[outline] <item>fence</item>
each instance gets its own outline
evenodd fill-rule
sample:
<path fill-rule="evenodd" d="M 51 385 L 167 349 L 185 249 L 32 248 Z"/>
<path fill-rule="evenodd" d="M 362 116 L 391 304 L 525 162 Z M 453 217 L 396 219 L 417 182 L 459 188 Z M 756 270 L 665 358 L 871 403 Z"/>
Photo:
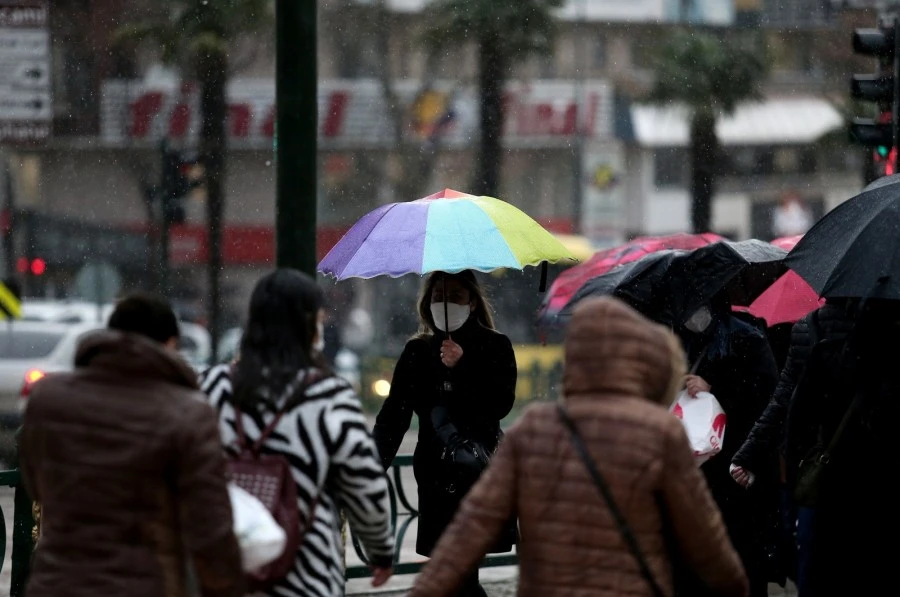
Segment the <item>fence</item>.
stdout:
<path fill-rule="evenodd" d="M 32 503 L 26 492 L 20 483 L 20 476 L 18 470 L 0 471 L 0 487 L 14 487 L 11 571 L 11 578 L 9 590 L 10 597 L 21 597 L 24 593 L 24 588 L 27 577 L 33 546 L 32 532 L 34 525 L 32 514 Z M 0 510 L 0 567 L 4 565 L 8 546 L 8 538 L 6 513 Z"/>
<path fill-rule="evenodd" d="M 401 546 L 409 528 L 418 516 L 418 511 L 412 504 L 406 493 L 406 489 L 401 474 L 402 468 L 412 466 L 414 458 L 410 455 L 400 455 L 395 458 L 392 467 L 392 474 L 389 478 L 389 492 L 392 522 L 395 533 L 395 551 L 394 574 L 399 575 L 417 573 L 425 563 L 421 562 L 400 562 L 401 552 Z M 519 562 L 516 554 L 501 554 L 486 557 L 481 564 L 481 568 L 515 565 Z M 367 577 L 372 575 L 367 565 L 350 567 L 345 571 L 348 579 Z M 358 557 L 366 564 L 367 560 L 358 540 L 353 535 L 352 543 Z M 403 508 L 402 512 L 399 507 Z"/>

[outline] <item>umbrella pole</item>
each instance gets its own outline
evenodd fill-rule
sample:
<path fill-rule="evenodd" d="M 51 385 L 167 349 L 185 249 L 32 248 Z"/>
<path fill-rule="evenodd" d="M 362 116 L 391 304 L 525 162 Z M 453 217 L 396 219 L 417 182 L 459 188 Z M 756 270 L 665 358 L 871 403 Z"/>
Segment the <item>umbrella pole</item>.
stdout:
<path fill-rule="evenodd" d="M 449 340 L 450 338 L 448 308 L 447 302 L 446 279 L 446 273 L 442 273 L 442 287 L 444 311 L 445 325 L 444 329 L 447 334 Z"/>

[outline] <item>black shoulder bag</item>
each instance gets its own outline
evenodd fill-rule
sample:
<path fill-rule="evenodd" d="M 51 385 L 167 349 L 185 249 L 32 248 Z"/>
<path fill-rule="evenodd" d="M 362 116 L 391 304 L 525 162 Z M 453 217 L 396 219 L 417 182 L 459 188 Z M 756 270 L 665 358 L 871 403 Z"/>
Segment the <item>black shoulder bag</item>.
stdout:
<path fill-rule="evenodd" d="M 665 597 L 665 594 L 657 582 L 629 525 L 614 499 L 611 490 L 597 468 L 577 430 L 575 423 L 570 417 L 563 406 L 558 404 L 557 409 L 561 421 L 568 430 L 577 453 L 591 476 L 596 487 L 604 499 L 626 544 L 637 562 L 642 575 L 650 587 L 655 597 Z"/>

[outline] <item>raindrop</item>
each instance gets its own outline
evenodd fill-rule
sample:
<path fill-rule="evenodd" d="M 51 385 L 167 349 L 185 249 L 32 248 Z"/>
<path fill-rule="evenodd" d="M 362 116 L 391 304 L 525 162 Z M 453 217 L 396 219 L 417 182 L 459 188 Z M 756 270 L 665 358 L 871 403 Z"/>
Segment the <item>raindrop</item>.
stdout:
<path fill-rule="evenodd" d="M 266 160 L 264 165 L 268 167 L 271 166 L 271 160 Z"/>

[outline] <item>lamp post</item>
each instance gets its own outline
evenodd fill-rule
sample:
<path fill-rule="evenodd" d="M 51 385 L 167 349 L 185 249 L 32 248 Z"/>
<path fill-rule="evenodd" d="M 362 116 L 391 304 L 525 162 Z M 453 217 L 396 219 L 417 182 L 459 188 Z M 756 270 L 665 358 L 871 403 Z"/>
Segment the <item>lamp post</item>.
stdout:
<path fill-rule="evenodd" d="M 276 126 L 275 130 L 276 180 L 276 259 L 278 267 L 291 267 L 314 276 L 316 265 L 317 138 L 317 65 L 316 0 L 276 0 Z"/>

